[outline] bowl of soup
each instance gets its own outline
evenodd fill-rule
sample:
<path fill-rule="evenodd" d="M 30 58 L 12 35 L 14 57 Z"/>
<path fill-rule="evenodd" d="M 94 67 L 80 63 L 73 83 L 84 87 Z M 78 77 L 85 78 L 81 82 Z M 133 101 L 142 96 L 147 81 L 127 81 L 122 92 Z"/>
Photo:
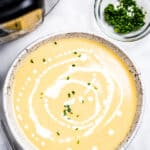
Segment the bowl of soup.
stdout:
<path fill-rule="evenodd" d="M 113 150 L 125 148 L 134 136 L 138 128 L 141 119 L 141 115 L 143 107 L 143 91 L 138 72 L 133 63 L 125 53 L 116 46 L 102 38 L 92 34 L 82 33 L 66 33 L 68 34 L 63 34 L 45 37 L 33 43 L 22 51 L 20 55 L 16 58 L 9 71 L 4 85 L 3 96 L 4 121 L 8 128 L 10 134 L 20 147 L 25 150 L 105 150 Z"/>

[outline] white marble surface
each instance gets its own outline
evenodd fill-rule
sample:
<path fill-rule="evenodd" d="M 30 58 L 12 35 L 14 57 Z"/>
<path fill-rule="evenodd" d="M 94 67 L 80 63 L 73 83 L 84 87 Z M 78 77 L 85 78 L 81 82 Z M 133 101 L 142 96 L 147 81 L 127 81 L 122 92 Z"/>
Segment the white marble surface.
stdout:
<path fill-rule="evenodd" d="M 143 99 L 146 101 L 144 117 L 143 118 L 142 124 L 138 133 L 132 143 L 129 145 L 128 150 L 150 150 L 150 141 L 149 143 L 150 135 L 150 91 L 150 38 L 150 34 L 146 37 L 141 40 L 135 42 L 129 43 L 118 42 L 107 37 L 99 30 L 95 21 L 93 13 L 93 8 L 94 0 L 61 0 L 58 4 L 53 10 L 45 19 L 44 23 L 37 29 L 33 32 L 19 39 L 0 46 L 0 91 L 2 88 L 4 79 L 5 79 L 8 69 L 10 65 L 19 52 L 30 43 L 40 37 L 50 34 L 62 32 L 71 32 L 78 31 L 85 32 L 94 33 L 100 36 L 104 37 L 114 43 L 118 46 L 124 51 L 133 59 L 141 73 L 141 78 L 142 78 L 145 91 L 146 99 Z M 5 150 L 6 148 L 0 135 L 0 150 Z"/>

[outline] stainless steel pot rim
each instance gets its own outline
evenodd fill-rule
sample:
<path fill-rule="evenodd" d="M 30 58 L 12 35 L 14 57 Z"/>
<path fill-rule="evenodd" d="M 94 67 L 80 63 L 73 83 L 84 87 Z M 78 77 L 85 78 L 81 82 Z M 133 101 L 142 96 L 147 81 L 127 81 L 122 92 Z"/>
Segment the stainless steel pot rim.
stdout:
<path fill-rule="evenodd" d="M 138 107 L 137 114 L 137 118 L 135 118 L 135 121 L 131 130 L 131 131 L 124 141 L 120 144 L 119 149 L 122 150 L 127 148 L 130 143 L 134 138 L 141 124 L 144 110 L 144 102 L 143 97 L 144 93 L 142 84 L 140 78 L 140 73 L 134 65 L 133 60 L 130 59 L 127 54 L 113 44 L 106 40 L 96 35 L 91 33 L 73 32 L 71 33 L 52 34 L 45 36 L 35 41 L 24 49 L 17 57 L 13 63 L 9 70 L 6 78 L 4 83 L 3 92 L 3 107 L 5 119 L 4 121 L 7 123 L 10 133 L 15 140 L 16 140 L 18 145 L 19 145 L 24 149 L 33 149 L 35 148 L 27 139 L 20 137 L 16 130 L 17 128 L 13 126 L 11 119 L 11 116 L 8 115 L 12 114 L 9 112 L 8 105 L 7 100 L 8 102 L 8 97 L 9 93 L 12 74 L 15 72 L 16 67 L 21 60 L 22 59 L 27 55 L 29 55 L 31 51 L 29 50 L 33 49 L 42 43 L 47 41 L 60 38 L 77 37 L 83 37 L 93 39 L 103 43 L 112 48 L 125 62 L 126 64 L 128 61 L 128 67 L 133 67 L 129 69 L 133 69 L 135 71 L 136 77 L 139 83 L 139 88 L 141 99 L 139 97 L 140 103 L 140 104 Z M 15 121 L 12 122 L 16 123 Z"/>

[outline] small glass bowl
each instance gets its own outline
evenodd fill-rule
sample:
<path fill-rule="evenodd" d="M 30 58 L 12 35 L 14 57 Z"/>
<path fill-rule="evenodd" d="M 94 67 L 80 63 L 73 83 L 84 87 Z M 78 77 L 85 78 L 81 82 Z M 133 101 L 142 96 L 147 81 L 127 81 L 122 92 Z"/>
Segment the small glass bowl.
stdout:
<path fill-rule="evenodd" d="M 119 34 L 114 32 L 113 27 L 107 24 L 104 19 L 104 10 L 107 6 L 107 5 L 111 3 L 112 4 L 117 5 L 119 4 L 119 0 L 95 0 L 94 9 L 94 13 L 97 23 L 99 27 L 102 31 L 103 32 L 110 37 L 116 40 L 128 42 L 129 41 L 134 41 L 142 38 L 146 36 L 150 31 L 150 0 L 136 0 L 137 5 L 142 8 L 143 8 L 143 11 L 146 11 L 145 20 L 145 24 L 140 30 L 126 34 Z"/>

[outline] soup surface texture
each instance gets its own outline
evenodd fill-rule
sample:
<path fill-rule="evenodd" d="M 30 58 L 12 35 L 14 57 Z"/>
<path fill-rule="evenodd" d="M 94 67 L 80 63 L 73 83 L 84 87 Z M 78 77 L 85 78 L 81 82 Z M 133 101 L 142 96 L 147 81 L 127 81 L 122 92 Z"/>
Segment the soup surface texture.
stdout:
<path fill-rule="evenodd" d="M 104 44 L 88 38 L 80 37 L 74 37 L 64 38 L 49 40 L 38 46 L 22 59 L 15 72 L 15 75 L 13 83 L 13 104 L 14 112 L 19 129 L 26 138 L 36 149 L 43 150 L 116 150 L 120 144 L 127 137 L 133 123 L 137 109 L 137 91 L 134 79 L 128 67 L 120 57 L 110 48 Z"/>

